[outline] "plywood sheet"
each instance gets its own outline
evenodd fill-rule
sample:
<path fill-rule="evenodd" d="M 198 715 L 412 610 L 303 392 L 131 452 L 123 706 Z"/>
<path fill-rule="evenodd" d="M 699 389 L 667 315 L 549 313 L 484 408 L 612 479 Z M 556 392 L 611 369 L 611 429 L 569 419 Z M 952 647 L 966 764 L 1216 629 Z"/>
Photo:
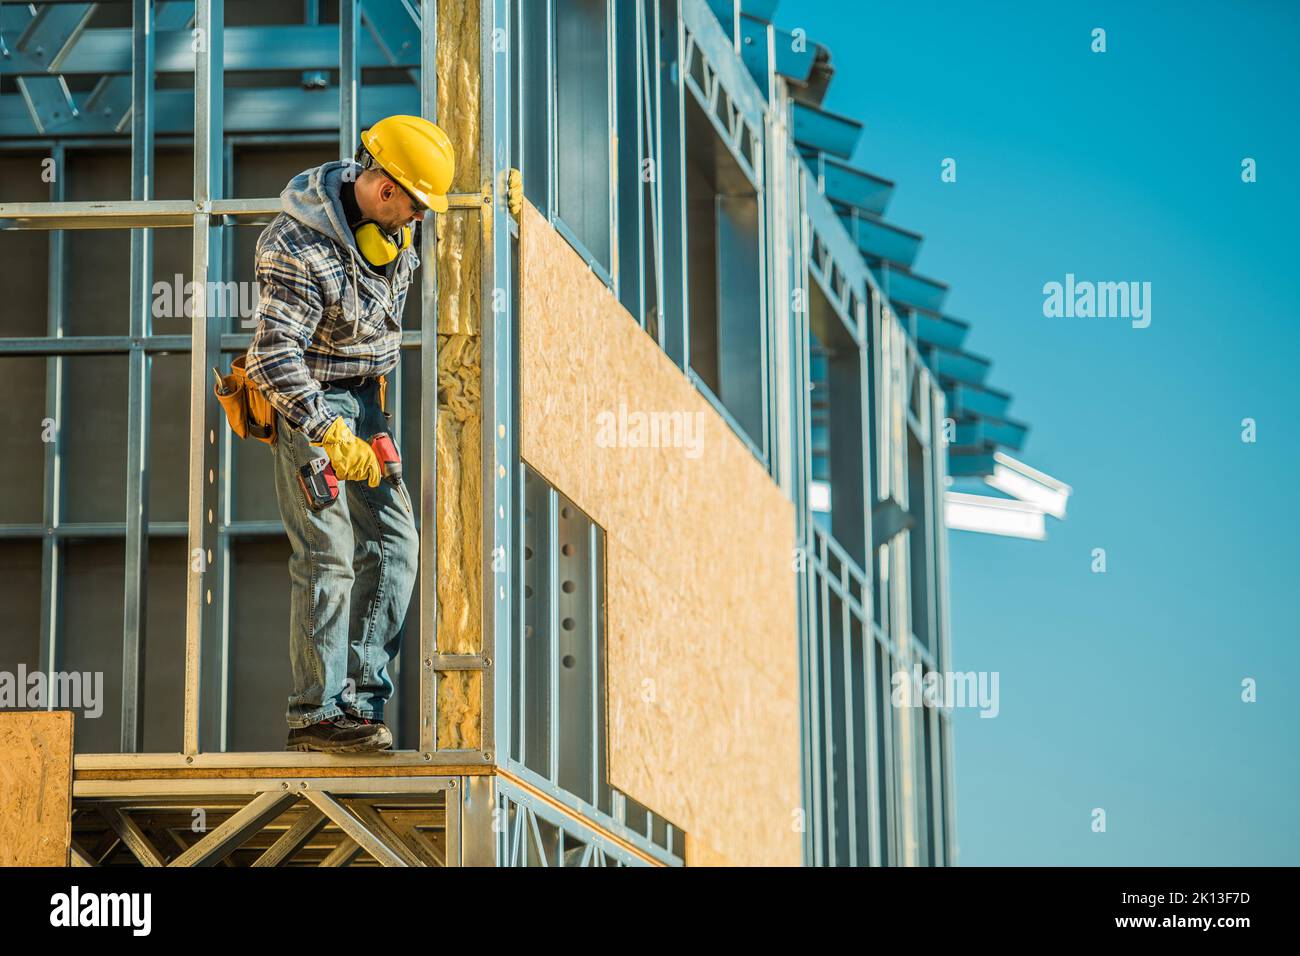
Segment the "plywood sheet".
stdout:
<path fill-rule="evenodd" d="M 800 863 L 800 838 L 793 825 L 800 800 L 797 644 L 792 506 L 743 443 L 537 211 L 527 206 L 524 214 L 521 319 L 521 450 L 527 462 L 606 530 L 609 775 L 612 784 L 680 826 L 715 855 L 739 865 Z"/>
<path fill-rule="evenodd" d="M 705 844 L 687 834 L 685 838 L 685 849 L 684 853 L 685 865 L 689 867 L 729 867 L 735 865 L 725 857 L 717 853 Z"/>
<path fill-rule="evenodd" d="M 73 747 L 73 713 L 69 711 L 0 712 L 0 866 L 67 866 L 69 862 Z"/>

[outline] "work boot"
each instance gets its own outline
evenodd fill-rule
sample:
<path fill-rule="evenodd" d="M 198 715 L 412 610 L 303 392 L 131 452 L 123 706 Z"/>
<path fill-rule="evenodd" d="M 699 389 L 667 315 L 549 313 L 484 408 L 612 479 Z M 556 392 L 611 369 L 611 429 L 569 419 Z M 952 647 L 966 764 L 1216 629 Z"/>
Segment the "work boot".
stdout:
<path fill-rule="evenodd" d="M 392 744 L 392 738 L 385 727 L 383 736 L 379 731 L 380 725 L 360 722 L 346 715 L 341 715 L 300 728 L 290 728 L 286 749 L 290 751 L 308 751 L 334 753 L 353 753 L 382 749 Z M 386 735 L 387 742 L 381 742 Z"/>
<path fill-rule="evenodd" d="M 389 728 L 385 725 L 383 721 L 375 720 L 371 718 L 349 715 L 360 724 L 376 727 L 378 730 L 378 749 L 387 749 L 391 747 L 393 742 L 393 737 Z"/>

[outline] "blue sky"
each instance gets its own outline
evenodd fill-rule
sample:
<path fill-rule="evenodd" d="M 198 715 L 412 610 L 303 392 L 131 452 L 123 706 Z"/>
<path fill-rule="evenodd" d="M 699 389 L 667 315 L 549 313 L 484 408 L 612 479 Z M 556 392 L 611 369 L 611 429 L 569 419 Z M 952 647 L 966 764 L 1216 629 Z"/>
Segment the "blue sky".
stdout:
<path fill-rule="evenodd" d="M 968 348 L 994 360 L 989 384 L 1013 393 L 1012 416 L 1032 426 L 1022 459 L 1073 486 L 1069 516 L 1042 543 L 950 532 L 954 664 L 957 669 L 1000 671 L 1001 713 L 993 720 L 960 710 L 955 718 L 959 859 L 965 865 L 1036 864 L 1300 865 L 1298 706 L 1300 675 L 1299 513 L 1289 484 L 1300 462 L 1300 391 L 1292 370 L 1300 342 L 1295 230 L 1300 202 L 1293 164 L 1300 155 L 1300 3 L 1197 3 L 877 3 L 783 0 L 776 23 L 830 46 L 836 71 L 825 106 L 866 122 L 856 163 L 898 183 L 888 219 L 925 235 L 916 271 L 951 283 L 947 312 L 972 323 Z M 1078 279 L 1151 282 L 1151 326 L 1135 330 L 1127 320 L 1043 317 L 1043 284 Z M 1091 573 L 1092 549 L 1106 549 L 1107 573 Z M 1241 702 L 1241 681 L 1257 680 L 1258 702 Z M 1258 183 L 1240 180 L 1245 156 L 1257 161 Z M 941 162 L 957 160 L 957 182 L 940 182 Z M 1258 442 L 1240 440 L 1246 417 L 1257 420 Z M 1090 51 L 1095 27 L 1106 29 L 1106 53 Z M 1105 808 L 1107 832 L 1092 832 L 1091 811 Z"/>

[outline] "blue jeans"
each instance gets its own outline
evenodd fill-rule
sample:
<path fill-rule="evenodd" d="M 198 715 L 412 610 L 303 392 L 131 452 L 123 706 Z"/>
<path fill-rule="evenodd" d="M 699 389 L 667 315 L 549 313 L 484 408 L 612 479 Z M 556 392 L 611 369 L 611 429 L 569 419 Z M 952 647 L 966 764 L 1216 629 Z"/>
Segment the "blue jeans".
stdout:
<path fill-rule="evenodd" d="M 291 592 L 289 641 L 293 691 L 288 700 L 287 722 L 294 728 L 344 714 L 381 720 L 394 687 L 386 668 L 398 652 L 404 622 L 417 575 L 419 540 L 407 487 L 384 480 L 373 490 L 363 481 L 340 481 L 338 499 L 318 513 L 309 509 L 296 474 L 309 460 L 327 456 L 277 414 L 277 442 L 273 447 L 276 489 L 282 520 L 294 551 L 289 563 Z M 374 381 L 353 391 L 327 387 L 323 400 L 364 441 L 390 427 L 379 405 L 378 386 Z"/>

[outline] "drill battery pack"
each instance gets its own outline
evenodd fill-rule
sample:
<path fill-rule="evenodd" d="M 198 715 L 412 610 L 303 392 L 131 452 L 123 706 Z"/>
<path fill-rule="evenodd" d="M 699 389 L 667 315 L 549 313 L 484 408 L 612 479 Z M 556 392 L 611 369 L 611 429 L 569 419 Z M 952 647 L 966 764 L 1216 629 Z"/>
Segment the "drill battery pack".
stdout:
<path fill-rule="evenodd" d="M 298 480 L 310 509 L 315 512 L 319 512 L 333 503 L 338 498 L 338 480 L 328 458 L 318 458 L 299 468 Z"/>

